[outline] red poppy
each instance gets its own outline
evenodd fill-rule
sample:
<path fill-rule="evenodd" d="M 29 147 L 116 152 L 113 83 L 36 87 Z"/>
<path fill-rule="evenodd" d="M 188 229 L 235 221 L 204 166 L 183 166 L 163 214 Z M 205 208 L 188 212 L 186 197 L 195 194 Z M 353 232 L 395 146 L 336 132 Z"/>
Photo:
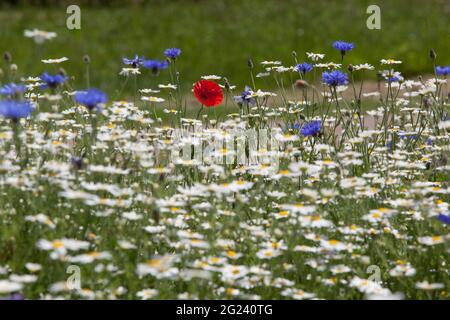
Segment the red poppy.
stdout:
<path fill-rule="evenodd" d="M 212 107 L 216 106 L 222 102 L 223 98 L 223 93 L 219 85 L 215 82 L 208 80 L 201 80 L 196 82 L 194 86 L 194 94 L 198 100 L 201 104 L 207 107 Z"/>

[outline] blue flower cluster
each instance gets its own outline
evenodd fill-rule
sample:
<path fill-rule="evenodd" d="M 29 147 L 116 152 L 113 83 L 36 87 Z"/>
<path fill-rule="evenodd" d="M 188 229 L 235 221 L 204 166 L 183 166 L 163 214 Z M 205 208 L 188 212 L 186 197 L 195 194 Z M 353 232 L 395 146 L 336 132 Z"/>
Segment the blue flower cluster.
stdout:
<path fill-rule="evenodd" d="M 29 101 L 4 100 L 0 101 L 0 102 L 0 113 L 4 118 L 11 119 L 14 121 L 16 121 L 21 118 L 25 118 L 29 116 L 35 110 Z"/>
<path fill-rule="evenodd" d="M 164 54 L 166 57 L 171 59 L 174 60 L 181 54 L 181 49 L 177 48 L 169 48 L 164 51 Z"/>
<path fill-rule="evenodd" d="M 140 57 L 136 54 L 135 53 L 135 57 L 131 59 L 125 58 L 122 59 L 123 63 L 126 65 L 130 65 L 134 68 L 136 68 L 143 64 L 144 58 L 145 57 Z"/>
<path fill-rule="evenodd" d="M 0 88 L 0 95 L 2 95 L 12 97 L 22 93 L 25 91 L 26 87 L 23 85 L 12 83 L 8 84 L 7 84 Z"/>
<path fill-rule="evenodd" d="M 435 70 L 437 75 L 440 76 L 446 76 L 450 74 L 450 66 L 436 66 Z"/>
<path fill-rule="evenodd" d="M 130 65 L 134 68 L 138 68 L 139 66 L 143 66 L 146 68 L 151 70 L 154 75 L 158 74 L 160 70 L 168 68 L 169 62 L 167 61 L 163 61 L 152 59 L 146 60 L 144 56 L 139 57 L 139 55 L 135 54 L 134 58 L 129 59 L 127 58 L 122 58 L 122 62 L 126 65 Z M 181 49 L 177 48 L 169 48 L 164 51 L 165 57 L 172 60 L 177 60 L 175 59 L 181 55 Z"/>
<path fill-rule="evenodd" d="M 85 106 L 90 110 L 91 110 L 95 109 L 100 110 L 100 109 L 99 105 L 107 102 L 108 100 L 107 95 L 98 89 L 92 88 L 86 91 L 80 91 L 75 94 L 75 100 L 76 102 Z"/>
<path fill-rule="evenodd" d="M 340 86 L 341 85 L 346 85 L 348 82 L 348 78 L 347 74 L 337 70 L 329 72 L 323 72 L 322 77 L 323 82 L 328 85 L 332 87 Z"/>
<path fill-rule="evenodd" d="M 62 74 L 51 75 L 46 72 L 44 72 L 40 77 L 41 80 L 46 83 L 40 87 L 44 89 L 47 88 L 51 88 L 53 89 L 57 87 L 66 81 L 67 81 L 68 77 L 61 75 Z"/>
<path fill-rule="evenodd" d="M 338 40 L 340 41 L 335 41 L 333 44 L 333 48 L 341 52 L 342 56 L 343 55 L 348 51 L 351 51 L 354 47 L 354 45 L 355 44 L 342 41 Z"/>
<path fill-rule="evenodd" d="M 11 83 L 7 84 L 0 88 L 0 95 L 6 96 L 7 100 L 0 101 L 0 115 L 5 118 L 10 119 L 16 122 L 21 118 L 25 118 L 29 116 L 34 110 L 33 106 L 29 101 L 25 100 L 21 100 L 22 96 L 21 94 L 25 91 L 26 87 L 20 84 Z"/>
<path fill-rule="evenodd" d="M 144 60 L 143 62 L 143 66 L 146 68 L 151 70 L 154 75 L 158 74 L 160 70 L 165 69 L 167 68 L 169 64 L 167 61 L 153 60 Z"/>
<path fill-rule="evenodd" d="M 242 106 L 243 105 L 247 105 L 245 106 L 257 104 L 256 103 L 256 99 L 250 96 L 252 90 L 251 89 L 249 86 L 246 86 L 244 91 L 238 96 L 234 96 L 234 98 L 237 104 Z"/>
<path fill-rule="evenodd" d="M 322 127 L 321 121 L 319 120 L 314 120 L 310 122 L 304 124 L 301 129 L 300 132 L 303 136 L 312 136 L 317 135 L 320 131 Z"/>
<path fill-rule="evenodd" d="M 305 74 L 309 72 L 313 69 L 313 65 L 305 62 L 303 63 L 298 64 L 295 66 L 295 70 L 298 72 L 302 72 L 301 73 Z"/>
<path fill-rule="evenodd" d="M 450 226 L 450 217 L 449 215 L 439 214 L 438 219 L 442 222 L 446 224 L 449 224 Z"/>

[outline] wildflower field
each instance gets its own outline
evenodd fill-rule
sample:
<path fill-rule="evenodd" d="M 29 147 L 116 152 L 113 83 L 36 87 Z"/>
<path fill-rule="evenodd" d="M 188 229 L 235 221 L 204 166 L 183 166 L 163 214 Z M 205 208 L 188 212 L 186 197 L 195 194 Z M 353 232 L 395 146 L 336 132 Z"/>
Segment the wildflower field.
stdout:
<path fill-rule="evenodd" d="M 324 50 L 294 50 L 286 60 L 248 59 L 245 69 L 245 86 L 235 85 L 232 76 L 215 75 L 209 69 L 186 89 L 181 70 L 192 59 L 182 47 L 167 48 L 154 58 L 142 52 L 119 59 L 122 69 L 109 71 L 122 76 L 119 88 L 93 82 L 89 55 L 83 57 L 81 81 L 64 71 L 73 58 L 45 56 L 35 62 L 43 72 L 29 74 L 24 66 L 16 64 L 12 52 L 4 52 L 0 82 L 0 297 L 7 299 L 439 299 L 450 299 L 450 210 L 450 142 L 449 53 L 426 49 L 420 57 L 429 68 L 422 76 L 407 76 L 398 71 L 408 67 L 395 56 L 380 56 L 374 64 L 352 61 L 361 43 L 337 40 L 322 44 Z M 30 42 L 35 53 L 59 38 L 56 32 L 27 28 L 18 41 Z M 376 79 L 370 88 L 364 81 L 369 78 Z"/>

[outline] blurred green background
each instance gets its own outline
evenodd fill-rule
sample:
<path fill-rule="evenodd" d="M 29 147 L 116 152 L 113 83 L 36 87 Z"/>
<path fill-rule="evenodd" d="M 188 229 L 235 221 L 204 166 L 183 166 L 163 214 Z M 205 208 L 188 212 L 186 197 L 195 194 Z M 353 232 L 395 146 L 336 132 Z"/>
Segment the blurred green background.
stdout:
<path fill-rule="evenodd" d="M 112 1 L 19 1 L 17 5 L 7 5 L 17 1 L 11 0 L 0 5 L 0 51 L 10 51 L 21 75 L 37 75 L 44 71 L 54 69 L 38 61 L 39 53 L 45 58 L 55 58 L 66 56 L 71 60 L 60 65 L 70 74 L 76 77 L 75 84 L 81 87 L 85 86 L 82 56 L 88 54 L 91 58 L 91 84 L 105 90 L 120 88 L 124 78 L 118 75 L 122 66 L 121 57 L 130 57 L 137 53 L 148 58 L 163 58 L 163 49 L 170 47 L 179 47 L 183 51 L 178 63 L 184 89 L 188 88 L 202 75 L 215 74 L 225 76 L 233 83 L 240 87 L 250 83 L 247 62 L 248 57 L 252 57 L 257 67 L 256 72 L 262 71 L 259 61 L 274 59 L 283 61 L 284 65 L 293 65 L 292 50 L 297 51 L 300 61 L 305 60 L 305 51 L 326 53 L 326 61 L 340 62 L 339 54 L 330 45 L 337 39 L 354 42 L 356 47 L 346 58 L 345 62 L 354 64 L 368 62 L 378 67 L 378 61 L 382 58 L 396 58 L 404 62 L 399 68 L 407 77 L 432 72 L 432 65 L 428 55 L 429 49 L 434 48 L 438 55 L 438 65 L 450 64 L 450 0 L 391 0 L 387 1 L 363 0 L 336 1 L 326 0 L 246 0 Z M 37 52 L 35 42 L 23 36 L 24 30 L 34 28 L 57 32 L 58 37 L 44 44 L 41 53 Z M 66 8 L 67 4 L 79 4 L 81 8 L 81 30 L 67 30 L 66 25 Z M 365 10 L 369 4 L 377 4 L 381 9 L 381 30 L 370 30 L 365 26 L 368 15 Z M 146 71 L 139 79 L 139 87 L 150 87 L 154 81 Z M 159 82 L 169 82 L 168 71 L 160 75 Z M 129 85 L 125 90 L 132 90 Z"/>

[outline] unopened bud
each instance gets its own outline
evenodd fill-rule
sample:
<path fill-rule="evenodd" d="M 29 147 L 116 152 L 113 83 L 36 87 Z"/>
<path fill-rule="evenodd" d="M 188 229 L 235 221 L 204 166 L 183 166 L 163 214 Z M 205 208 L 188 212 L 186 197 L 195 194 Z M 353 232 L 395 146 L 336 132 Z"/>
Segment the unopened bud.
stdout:
<path fill-rule="evenodd" d="M 11 52 L 5 51 L 3 57 L 6 63 L 8 63 L 8 64 L 12 62 L 12 55 L 9 53 Z"/>
<path fill-rule="evenodd" d="M 300 80 L 296 80 L 295 85 L 298 89 L 302 89 L 308 87 L 308 83 L 304 80 L 298 79 Z"/>
<path fill-rule="evenodd" d="M 352 64 L 349 64 L 348 66 L 348 70 L 351 74 L 354 70 L 354 68 Z"/>
<path fill-rule="evenodd" d="M 297 54 L 296 51 L 292 51 L 292 54 L 294 58 L 297 58 Z"/>
<path fill-rule="evenodd" d="M 435 51 L 432 49 L 430 49 L 429 54 L 430 58 L 433 60 L 435 60 L 437 56 Z"/>
<path fill-rule="evenodd" d="M 224 77 L 225 87 L 228 91 L 230 88 L 230 84 L 227 78 L 225 78 Z"/>
<path fill-rule="evenodd" d="M 86 54 L 83 56 L 83 62 L 87 64 L 91 63 L 90 62 L 90 56 Z"/>
<path fill-rule="evenodd" d="M 252 59 L 253 58 L 249 57 L 247 63 L 249 68 L 252 69 L 254 68 L 254 64 Z"/>
<path fill-rule="evenodd" d="M 59 68 L 58 73 L 63 76 L 67 76 L 67 74 L 64 68 Z"/>
<path fill-rule="evenodd" d="M 18 66 L 15 64 L 11 64 L 10 68 L 10 72 L 13 74 L 17 73 L 18 69 Z"/>

